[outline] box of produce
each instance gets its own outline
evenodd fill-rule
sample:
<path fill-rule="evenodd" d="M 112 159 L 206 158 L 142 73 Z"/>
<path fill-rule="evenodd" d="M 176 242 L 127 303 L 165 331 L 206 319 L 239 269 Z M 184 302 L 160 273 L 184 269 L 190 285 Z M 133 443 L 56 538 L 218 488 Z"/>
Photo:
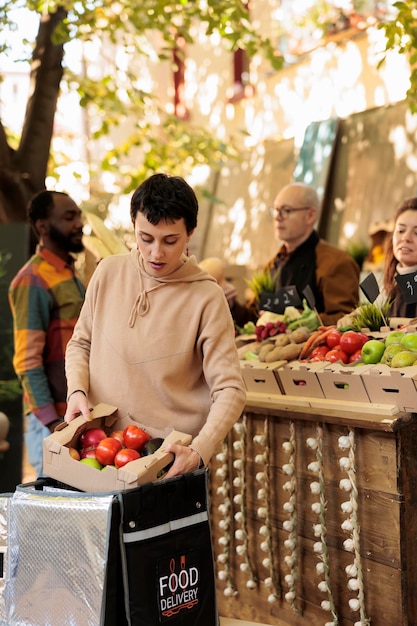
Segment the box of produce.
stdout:
<path fill-rule="evenodd" d="M 378 363 L 367 369 L 362 374 L 362 379 L 371 403 L 375 403 L 388 404 L 397 406 L 400 411 L 406 411 L 415 412 L 417 404 L 417 389 L 416 385 L 417 375 L 417 366 L 414 365 L 400 368 L 393 368 L 383 363 Z"/>
<path fill-rule="evenodd" d="M 315 398 L 325 398 L 324 394 L 318 378 L 317 373 L 326 366 L 326 362 L 320 362 L 302 363 L 299 361 L 294 361 L 285 365 L 277 370 L 281 386 L 285 395 Z"/>
<path fill-rule="evenodd" d="M 43 470 L 45 475 L 81 491 L 96 492 L 109 492 L 133 488 L 145 483 L 157 480 L 173 459 L 173 455 L 165 451 L 165 445 L 169 443 L 188 445 L 192 439 L 191 435 L 180 432 L 173 429 L 164 433 L 142 426 L 128 417 L 119 415 L 116 407 L 101 402 L 92 410 L 89 422 L 80 416 L 69 423 L 63 423 L 49 436 L 45 438 L 43 446 Z"/>
<path fill-rule="evenodd" d="M 345 365 L 339 362 L 337 363 L 326 363 L 324 368 L 316 372 L 317 376 L 326 399 L 335 400 L 359 402 L 369 403 L 370 401 L 362 376 L 363 372 L 372 367 L 372 365 Z"/>
<path fill-rule="evenodd" d="M 281 395 L 282 391 L 279 382 L 278 370 L 281 366 L 286 364 L 286 361 L 280 361 L 272 363 L 265 363 L 258 361 L 241 361 L 242 369 L 242 374 L 244 382 L 248 391 L 257 393 L 276 394 Z"/>

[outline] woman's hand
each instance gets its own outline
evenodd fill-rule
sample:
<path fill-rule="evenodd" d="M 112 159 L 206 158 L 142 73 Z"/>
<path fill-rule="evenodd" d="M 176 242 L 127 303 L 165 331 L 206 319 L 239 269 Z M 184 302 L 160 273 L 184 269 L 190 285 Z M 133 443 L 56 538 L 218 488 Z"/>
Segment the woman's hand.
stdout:
<path fill-rule="evenodd" d="M 201 459 L 199 454 L 189 447 L 176 444 L 167 444 L 165 448 L 165 452 L 171 452 L 174 456 L 174 462 L 170 469 L 164 476 L 164 478 L 169 478 L 189 472 L 193 472 L 199 468 Z"/>
<path fill-rule="evenodd" d="M 81 415 L 85 418 L 86 421 L 90 419 L 90 410 L 88 404 L 88 400 L 86 396 L 83 391 L 74 391 L 69 397 L 67 403 L 67 408 L 66 412 L 64 416 L 64 421 L 68 423 L 77 417 Z"/>

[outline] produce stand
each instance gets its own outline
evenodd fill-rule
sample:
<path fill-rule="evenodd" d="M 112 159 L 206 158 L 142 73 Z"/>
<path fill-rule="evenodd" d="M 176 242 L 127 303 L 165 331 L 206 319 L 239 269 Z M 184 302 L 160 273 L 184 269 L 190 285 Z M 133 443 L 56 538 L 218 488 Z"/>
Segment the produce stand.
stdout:
<path fill-rule="evenodd" d="M 211 461 L 211 510 L 213 541 L 216 562 L 219 614 L 226 617 L 281 626 L 405 626 L 417 623 L 417 454 L 417 414 L 401 411 L 395 405 L 249 392 L 245 412 Z"/>

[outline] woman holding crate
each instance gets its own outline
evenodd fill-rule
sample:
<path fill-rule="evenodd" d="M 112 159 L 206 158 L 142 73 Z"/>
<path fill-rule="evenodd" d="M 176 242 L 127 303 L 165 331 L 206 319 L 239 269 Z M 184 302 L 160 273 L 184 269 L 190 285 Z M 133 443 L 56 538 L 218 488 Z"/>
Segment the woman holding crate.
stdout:
<path fill-rule="evenodd" d="M 184 254 L 197 223 L 198 203 L 193 189 L 180 177 L 156 174 L 143 182 L 134 193 L 131 202 L 131 217 L 138 247 L 127 254 L 111 256 L 102 260 L 96 269 L 88 286 L 85 302 L 66 353 L 66 372 L 68 384 L 68 406 L 65 416 L 67 422 L 81 414 L 88 420 L 90 406 L 103 402 L 117 406 L 120 414 L 129 416 L 139 423 L 162 431 L 169 426 L 193 436 L 190 446 L 172 445 L 167 451 L 174 454 L 175 460 L 166 477 L 192 471 L 208 462 L 218 445 L 241 415 L 246 397 L 234 337 L 234 325 L 223 290 L 211 276 L 197 265 L 195 258 Z"/>

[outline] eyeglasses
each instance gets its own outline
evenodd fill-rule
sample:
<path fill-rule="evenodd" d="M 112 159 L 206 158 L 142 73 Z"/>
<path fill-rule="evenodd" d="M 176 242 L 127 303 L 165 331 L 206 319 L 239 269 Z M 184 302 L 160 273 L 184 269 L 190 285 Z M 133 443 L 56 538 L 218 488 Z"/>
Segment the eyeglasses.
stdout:
<path fill-rule="evenodd" d="M 288 217 L 293 213 L 299 211 L 301 211 L 310 209 L 310 207 L 292 207 L 284 205 L 285 206 L 277 207 L 270 207 L 270 212 L 271 216 L 275 218 L 276 217 L 280 218 L 283 217 L 287 218 Z"/>

